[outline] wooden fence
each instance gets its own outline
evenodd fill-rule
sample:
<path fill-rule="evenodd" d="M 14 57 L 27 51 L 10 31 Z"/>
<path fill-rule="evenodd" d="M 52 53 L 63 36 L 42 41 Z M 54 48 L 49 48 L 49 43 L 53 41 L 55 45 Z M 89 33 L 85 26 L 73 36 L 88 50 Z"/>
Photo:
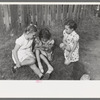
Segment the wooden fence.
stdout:
<path fill-rule="evenodd" d="M 46 25 L 51 26 L 58 25 L 64 22 L 65 19 L 71 18 L 78 21 L 83 18 L 87 16 L 88 14 L 92 14 L 94 16 L 98 16 L 99 10 L 99 5 L 0 5 L 0 25 L 4 26 L 6 30 L 8 30 L 12 28 L 16 27 L 16 25 L 22 27 L 20 26 L 25 26 L 29 24 L 31 22 L 35 23 L 33 24 L 42 25 Z"/>

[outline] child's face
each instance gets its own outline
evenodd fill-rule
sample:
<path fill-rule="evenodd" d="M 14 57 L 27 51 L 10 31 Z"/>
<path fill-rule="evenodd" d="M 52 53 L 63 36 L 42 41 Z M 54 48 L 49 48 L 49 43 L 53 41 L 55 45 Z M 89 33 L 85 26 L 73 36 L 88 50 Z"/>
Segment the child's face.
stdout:
<path fill-rule="evenodd" d="M 41 38 L 41 41 L 44 43 L 48 41 L 49 40 L 45 38 Z"/>
<path fill-rule="evenodd" d="M 65 29 L 66 33 L 70 34 L 71 32 L 72 34 L 73 29 L 69 29 L 71 28 L 67 25 L 65 25 Z"/>
<path fill-rule="evenodd" d="M 31 32 L 27 34 L 27 35 L 29 39 L 33 39 L 34 36 L 35 38 L 36 32 Z"/>

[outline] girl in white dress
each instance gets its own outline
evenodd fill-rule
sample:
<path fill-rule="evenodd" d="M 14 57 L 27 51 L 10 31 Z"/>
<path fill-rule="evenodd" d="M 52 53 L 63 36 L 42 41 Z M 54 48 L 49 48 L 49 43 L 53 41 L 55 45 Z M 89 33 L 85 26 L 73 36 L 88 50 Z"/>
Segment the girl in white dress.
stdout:
<path fill-rule="evenodd" d="M 17 68 L 18 68 L 25 65 L 29 65 L 32 70 L 41 78 L 43 75 L 38 68 L 35 63 L 35 57 L 32 51 L 32 46 L 33 38 L 37 32 L 37 29 L 35 25 L 31 24 L 25 29 L 25 30 L 23 34 L 17 39 L 16 38 L 15 45 L 15 46 L 13 50 L 12 51 L 12 58 L 14 62 L 16 65 L 12 68 L 14 73 L 16 69 Z"/>

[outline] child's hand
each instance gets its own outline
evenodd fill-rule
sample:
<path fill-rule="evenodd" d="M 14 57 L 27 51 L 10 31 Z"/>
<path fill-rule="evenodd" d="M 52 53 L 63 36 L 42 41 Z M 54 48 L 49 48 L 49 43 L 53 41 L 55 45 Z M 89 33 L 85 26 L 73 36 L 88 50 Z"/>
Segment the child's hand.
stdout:
<path fill-rule="evenodd" d="M 63 43 L 61 43 L 59 47 L 63 50 L 65 49 L 65 47 Z"/>
<path fill-rule="evenodd" d="M 21 68 L 21 64 L 19 63 L 17 63 L 16 66 L 17 67 L 19 68 L 20 66 Z"/>

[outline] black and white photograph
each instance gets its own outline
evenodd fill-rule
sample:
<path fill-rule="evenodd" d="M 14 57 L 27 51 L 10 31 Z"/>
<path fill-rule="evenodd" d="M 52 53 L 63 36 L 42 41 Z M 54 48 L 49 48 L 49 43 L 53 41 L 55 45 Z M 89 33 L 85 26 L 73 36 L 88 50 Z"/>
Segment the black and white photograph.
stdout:
<path fill-rule="evenodd" d="M 45 4 L 46 3 L 32 4 L 11 4 L 7 3 L 9 4 L 0 4 L 0 80 L 99 80 L 100 78 L 100 5 L 98 4 L 65 4 L 61 3 L 56 4 L 51 3 Z"/>

